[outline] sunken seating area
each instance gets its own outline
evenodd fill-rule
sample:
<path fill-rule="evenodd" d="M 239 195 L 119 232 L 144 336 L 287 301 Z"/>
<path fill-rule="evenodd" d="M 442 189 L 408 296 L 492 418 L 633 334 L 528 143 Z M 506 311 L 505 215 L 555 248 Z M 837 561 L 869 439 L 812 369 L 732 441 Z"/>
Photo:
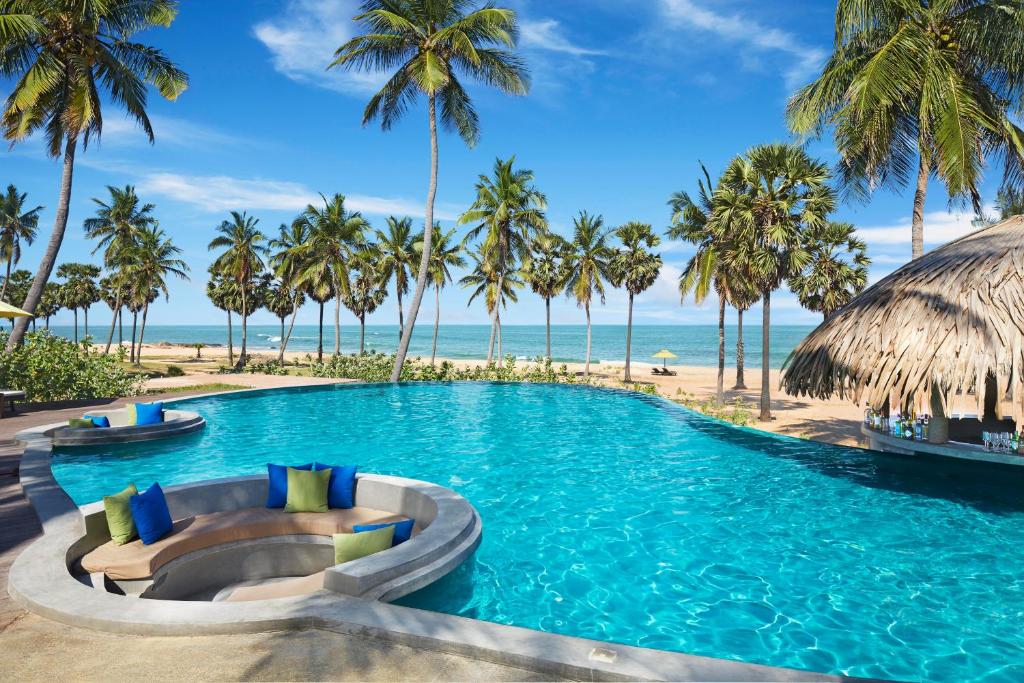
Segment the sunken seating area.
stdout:
<path fill-rule="evenodd" d="M 279 509 L 253 508 L 198 515 L 175 521 L 171 533 L 153 544 L 145 545 L 139 538 L 124 545 L 116 545 L 112 540 L 105 543 L 81 557 L 80 566 L 87 573 L 102 573 L 112 580 L 139 580 L 152 578 L 155 572 L 169 562 L 190 553 L 233 542 L 292 535 L 309 535 L 329 537 L 334 534 L 353 533 L 354 525 L 387 523 L 406 520 L 404 516 L 369 508 L 355 507 L 350 509 L 333 509 L 323 513 L 286 513 Z M 414 535 L 420 531 L 414 526 Z"/>

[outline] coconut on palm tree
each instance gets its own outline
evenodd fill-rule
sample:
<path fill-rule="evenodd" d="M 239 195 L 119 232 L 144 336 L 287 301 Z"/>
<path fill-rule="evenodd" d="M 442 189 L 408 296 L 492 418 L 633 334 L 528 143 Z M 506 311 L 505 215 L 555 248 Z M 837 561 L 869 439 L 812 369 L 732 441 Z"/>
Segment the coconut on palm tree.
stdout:
<path fill-rule="evenodd" d="M 830 173 L 826 164 L 813 159 L 799 146 L 784 144 L 759 145 L 732 161 L 726 170 L 714 195 L 713 225 L 719 230 L 729 230 L 723 257 L 731 268 L 737 268 L 760 295 L 763 311 L 762 334 L 762 381 L 759 418 L 763 421 L 771 421 L 770 366 L 770 301 L 772 292 L 801 271 L 810 260 L 803 232 L 808 228 L 824 224 L 835 207 L 835 194 L 829 186 Z"/>
<path fill-rule="evenodd" d="M 609 266 L 613 251 L 608 243 L 609 231 L 605 229 L 603 216 L 591 216 L 585 211 L 581 211 L 578 217 L 574 219 L 574 231 L 573 238 L 566 253 L 566 266 L 569 276 L 566 285 L 566 292 L 575 299 L 579 307 L 584 308 L 586 316 L 587 333 L 586 356 L 584 376 L 589 377 L 592 341 L 591 316 L 591 307 L 595 294 L 599 296 L 603 305 L 605 298 L 605 283 L 615 281 Z"/>
<path fill-rule="evenodd" d="M 867 244 L 855 235 L 856 228 L 848 223 L 830 221 L 822 225 L 810 225 L 804 232 L 805 248 L 810 256 L 809 262 L 800 273 L 790 279 L 790 287 L 805 308 L 822 313 L 826 321 L 838 310 L 865 289 L 868 279 L 868 269 L 872 260 L 867 257 Z"/>
<path fill-rule="evenodd" d="M 502 358 L 502 345 L 500 319 L 500 309 L 507 308 L 507 302 L 518 303 L 517 290 L 524 286 L 524 282 L 518 273 L 505 273 L 499 278 L 499 270 L 496 265 L 496 258 L 481 244 L 475 251 L 469 252 L 473 265 L 471 272 L 460 279 L 460 286 L 473 289 L 466 305 L 472 305 L 473 301 L 479 297 L 483 298 L 488 315 L 493 320 L 497 316 L 498 326 L 492 326 L 492 339 L 488 346 L 493 348 L 494 336 L 497 330 L 498 358 Z M 499 309 L 496 314 L 495 309 Z"/>
<path fill-rule="evenodd" d="M 148 85 L 154 86 L 161 96 L 174 101 L 188 86 L 188 77 L 158 49 L 137 41 L 136 35 L 156 27 L 169 27 L 177 15 L 177 0 L 16 0 L 4 3 L 0 15 L 0 76 L 13 82 L 0 122 L 5 138 L 14 145 L 41 131 L 50 157 L 64 159 L 52 234 L 22 308 L 33 314 L 55 265 L 67 224 L 76 151 L 80 143 L 83 148 L 101 135 L 104 103 L 113 102 L 121 106 L 153 142 L 153 128 L 146 112 Z M 20 318 L 6 346 L 9 351 L 21 343 L 29 318 Z"/>
<path fill-rule="evenodd" d="M 657 279 L 663 264 L 661 256 L 648 250 L 660 245 L 660 239 L 652 230 L 651 225 L 633 221 L 625 224 L 615 230 L 614 235 L 622 242 L 622 247 L 614 251 L 609 261 L 609 271 L 616 286 L 624 287 L 628 293 L 628 308 L 624 381 L 631 382 L 631 339 L 634 298 L 651 287 Z"/>
<path fill-rule="evenodd" d="M 389 130 L 421 94 L 426 96 L 430 143 L 430 176 L 425 212 L 423 251 L 415 293 L 397 352 L 391 379 L 394 383 L 400 378 L 420 306 L 427 286 L 437 184 L 438 162 L 437 122 L 439 103 L 441 124 L 457 131 L 467 145 L 474 147 L 479 138 L 479 119 L 469 95 L 458 78 L 462 74 L 513 95 L 525 95 L 528 89 L 526 67 L 511 50 L 515 47 L 518 31 L 516 15 L 513 10 L 487 5 L 474 10 L 466 0 L 364 0 L 362 13 L 355 18 L 366 31 L 339 47 L 329 68 L 337 67 L 375 72 L 394 70 L 387 82 L 370 100 L 364 112 L 363 124 L 379 119 L 384 130 Z"/>
<path fill-rule="evenodd" d="M 435 315 L 432 346 L 431 365 L 435 365 L 440 315 L 440 292 L 452 279 L 450 268 L 461 268 L 466 265 L 466 261 L 463 257 L 463 244 L 454 241 L 455 229 L 443 233 L 439 223 L 435 223 L 431 246 L 433 253 L 429 261 L 429 281 L 435 289 Z M 417 253 L 424 247 L 421 239 L 415 243 L 414 249 Z"/>
<path fill-rule="evenodd" d="M 309 226 L 309 237 L 303 248 L 307 250 L 305 268 L 300 277 L 309 283 L 328 282 L 335 299 L 334 327 L 335 335 L 334 356 L 340 355 L 341 349 L 340 310 L 349 286 L 349 269 L 355 253 L 365 242 L 365 232 L 370 226 L 359 212 L 350 213 L 345 206 L 345 196 L 336 193 L 329 199 L 321 194 L 325 207 L 308 206 L 298 218 Z"/>
<path fill-rule="evenodd" d="M 834 49 L 819 78 L 797 92 L 788 105 L 788 119 L 791 129 L 802 135 L 817 135 L 832 126 L 840 157 L 840 178 L 849 191 L 865 196 L 876 187 L 915 184 L 912 226 L 913 258 L 924 254 L 924 213 L 929 179 L 935 175 L 943 182 L 951 199 L 970 198 L 977 213 L 981 212 L 980 186 L 986 157 L 1004 160 L 1006 178 L 1020 181 L 1024 167 L 1024 132 L 1012 121 L 1024 92 L 1024 50 L 1020 50 L 1024 11 L 1018 2 L 987 1 L 949 2 L 838 0 Z"/>
<path fill-rule="evenodd" d="M 349 289 L 343 300 L 346 307 L 353 313 L 360 323 L 359 355 L 365 353 L 365 327 L 366 317 L 376 311 L 387 297 L 387 280 L 375 265 L 375 250 L 371 247 L 365 247 L 357 253 L 354 263 L 355 273 L 350 284 Z"/>
<path fill-rule="evenodd" d="M 7 301 L 8 289 L 7 284 L 12 272 L 20 260 L 22 244 L 31 245 L 36 237 L 39 215 L 42 205 L 28 210 L 25 205 L 28 193 L 19 193 L 15 185 L 9 184 L 4 194 L 0 196 L 0 257 L 6 262 L 6 271 L 3 285 L 0 289 L 0 300 Z"/>
<path fill-rule="evenodd" d="M 483 250 L 492 258 L 498 280 L 497 289 L 502 289 L 501 280 L 509 274 L 520 271 L 523 263 L 528 259 L 530 246 L 533 236 L 548 229 L 545 215 L 546 197 L 533 186 L 534 173 L 527 169 L 514 169 L 515 157 L 506 160 L 496 159 L 492 177 L 480 175 L 476 187 L 477 195 L 473 205 L 459 218 L 459 224 L 478 223 L 466 236 L 466 242 L 482 237 Z M 496 335 L 500 336 L 500 309 L 496 307 L 492 315 L 491 343 L 488 354 L 488 364 L 493 361 L 493 341 Z"/>
<path fill-rule="evenodd" d="M 148 314 L 149 305 L 162 293 L 166 300 L 170 297 L 167 282 L 168 276 L 188 280 L 189 266 L 177 256 L 182 252 L 161 229 L 154 227 L 146 227 L 139 231 L 136 245 L 130 249 L 133 254 L 128 272 L 133 290 L 145 294 L 138 298 L 142 306 L 142 322 L 138 345 L 139 350 L 135 355 L 136 365 L 141 364 L 141 351 Z"/>
<path fill-rule="evenodd" d="M 247 361 L 247 319 L 252 309 L 252 304 L 249 300 L 256 276 L 262 272 L 264 265 L 263 258 L 270 252 L 265 244 L 266 238 L 257 228 L 259 220 L 246 214 L 232 211 L 230 220 L 223 221 L 217 230 L 220 234 L 207 245 L 209 250 L 223 250 L 210 268 L 232 279 L 237 283 L 241 301 L 242 333 L 240 354 L 236 367 L 241 370 Z"/>
<path fill-rule="evenodd" d="M 143 204 L 131 185 L 126 185 L 123 189 L 111 186 L 106 187 L 110 196 L 109 203 L 94 197 L 93 201 L 98 207 L 95 216 L 84 221 L 83 225 L 87 237 L 97 241 L 93 254 L 103 249 L 104 266 L 109 270 L 120 274 L 131 262 L 131 252 L 139 243 L 139 237 L 142 230 L 156 227 L 158 223 L 152 212 L 156 207 L 152 204 Z M 109 353 L 112 342 L 115 324 L 120 318 L 121 303 L 114 302 L 115 311 L 109 330 L 105 353 Z M 116 288 L 114 292 L 121 293 L 122 288 Z"/>
<path fill-rule="evenodd" d="M 543 232 L 533 237 L 529 255 L 523 269 L 524 275 L 533 292 L 544 299 L 546 312 L 546 338 L 545 357 L 551 360 L 551 300 L 563 292 L 568 275 L 565 268 L 565 256 L 568 244 L 564 238 L 554 232 Z"/>
<path fill-rule="evenodd" d="M 376 230 L 377 241 L 374 246 L 376 254 L 376 265 L 385 282 L 394 279 L 399 321 L 399 341 L 400 345 L 404 329 L 403 296 L 408 292 L 410 276 L 415 270 L 414 261 L 416 257 L 415 246 L 417 242 L 412 235 L 412 219 L 407 217 L 402 220 L 390 215 L 386 220 L 387 231 Z"/>

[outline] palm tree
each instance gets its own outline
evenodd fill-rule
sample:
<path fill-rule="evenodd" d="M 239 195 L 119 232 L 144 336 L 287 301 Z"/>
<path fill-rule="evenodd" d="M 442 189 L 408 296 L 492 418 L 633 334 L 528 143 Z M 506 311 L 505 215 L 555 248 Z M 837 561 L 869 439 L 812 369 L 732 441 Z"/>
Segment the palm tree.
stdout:
<path fill-rule="evenodd" d="M 483 297 L 488 314 L 494 319 L 495 309 L 506 308 L 508 301 L 518 303 L 517 290 L 525 285 L 518 273 L 506 273 L 500 279 L 494 257 L 482 245 L 469 254 L 474 264 L 472 271 L 459 280 L 461 286 L 473 289 L 466 305 L 471 305 L 476 298 Z M 497 336 L 498 358 L 502 357 L 500 326 L 500 310 L 498 314 Z M 492 338 L 488 346 L 492 348 L 496 329 L 492 326 Z"/>
<path fill-rule="evenodd" d="M 20 261 L 22 243 L 31 245 L 36 237 L 39 215 L 43 207 L 39 206 L 26 211 L 25 204 L 27 193 L 19 193 L 15 185 L 9 184 L 6 193 L 0 196 L 0 257 L 6 261 L 6 272 L 3 285 L 0 289 L 0 300 L 6 301 L 7 286 L 12 270 Z"/>
<path fill-rule="evenodd" d="M 109 348 L 112 343 L 113 333 L 113 326 L 116 325 L 118 330 L 119 348 L 123 343 L 123 333 L 121 315 L 123 308 L 123 302 L 127 299 L 128 290 L 124 270 L 117 270 L 100 280 L 99 285 L 102 301 L 110 307 L 113 316 L 111 333 L 108 337 L 106 353 L 109 353 Z"/>
<path fill-rule="evenodd" d="M 790 287 L 805 308 L 822 313 L 826 321 L 841 307 L 845 305 L 866 288 L 868 277 L 868 268 L 871 262 L 866 253 L 867 247 L 865 242 L 855 236 L 855 227 L 848 223 L 830 221 L 822 225 L 810 225 L 804 233 L 805 248 L 810 255 L 810 260 L 801 273 L 790 279 Z"/>
<path fill-rule="evenodd" d="M 304 296 L 300 290 L 291 286 L 286 281 L 278 280 L 276 284 L 267 291 L 265 299 L 265 306 L 280 322 L 280 343 L 278 357 L 278 362 L 283 364 L 285 348 L 291 333 L 291 328 L 286 335 L 285 324 L 288 317 L 292 315 L 292 326 L 294 326 L 295 315 L 304 302 Z"/>
<path fill-rule="evenodd" d="M 467 241 L 474 240 L 482 234 L 484 250 L 493 258 L 498 278 L 498 288 L 502 289 L 501 280 L 509 273 L 519 271 L 522 263 L 528 259 L 531 240 L 534 234 L 548 230 L 545 214 L 546 197 L 533 186 L 534 174 L 528 169 L 513 169 L 515 157 L 505 160 L 497 159 L 494 165 L 493 178 L 481 174 L 476 186 L 477 196 L 475 202 L 459 219 L 459 224 L 478 223 L 466 236 Z M 492 341 L 496 332 L 500 335 L 499 322 L 499 309 L 495 308 L 492 319 Z M 488 364 L 493 360 L 493 343 L 488 355 Z"/>
<path fill-rule="evenodd" d="M 83 148 L 101 135 L 103 102 L 117 102 L 153 141 L 153 129 L 146 112 L 147 84 L 154 86 L 165 99 L 174 100 L 188 87 L 188 77 L 158 49 L 135 41 L 135 35 L 156 27 L 169 27 L 178 13 L 176 0 L 18 0 L 4 3 L 0 17 L 0 77 L 14 81 L 0 122 L 6 139 L 15 144 L 42 130 L 50 157 L 64 159 L 53 230 L 32 285 L 21 308 L 34 313 L 55 264 L 67 224 L 76 149 L 81 141 Z M 7 343 L 8 352 L 21 343 L 29 319 L 19 319 Z"/>
<path fill-rule="evenodd" d="M 62 307 L 60 303 L 60 286 L 56 283 L 52 282 L 48 282 L 35 312 L 38 317 L 44 318 L 47 331 L 50 325 L 50 318 L 58 313 Z"/>
<path fill-rule="evenodd" d="M 236 367 L 241 370 L 247 360 L 247 319 L 250 312 L 248 297 L 252 289 L 254 279 L 264 268 L 263 258 L 270 252 L 264 244 L 265 236 L 257 228 L 259 220 L 246 214 L 233 211 L 230 220 L 225 220 L 216 230 L 221 233 L 208 244 L 208 250 L 224 249 L 210 268 L 234 279 L 238 286 L 241 299 L 242 333 L 241 349 Z"/>
<path fill-rule="evenodd" d="M 357 254 L 354 264 L 356 268 L 356 273 L 344 298 L 344 305 L 360 320 L 360 331 L 359 354 L 363 354 L 365 350 L 365 325 L 366 317 L 374 312 L 383 303 L 387 296 L 387 280 L 374 265 L 374 248 L 366 247 Z"/>
<path fill-rule="evenodd" d="M 6 287 L 10 295 L 11 300 L 19 300 L 19 298 L 23 298 L 28 289 L 31 284 L 32 278 L 32 274 L 29 270 L 19 269 L 14 271 L 8 276 L 3 279 L 3 286 Z M 14 321 L 12 320 L 12 328 Z"/>
<path fill-rule="evenodd" d="M 435 365 L 439 329 L 440 309 L 440 292 L 452 279 L 450 267 L 461 268 L 466 266 L 466 260 L 462 257 L 463 247 L 462 243 L 453 243 L 453 237 L 456 232 L 455 228 L 444 234 L 439 223 L 435 223 L 434 232 L 431 243 L 432 253 L 429 263 L 429 280 L 435 290 L 435 314 L 431 361 L 431 365 Z M 423 243 L 421 239 L 414 244 L 414 250 L 418 254 L 423 247 Z"/>
<path fill-rule="evenodd" d="M 370 226 L 360 213 L 349 213 L 345 207 L 345 197 L 339 193 L 329 199 L 321 194 L 325 207 L 320 208 L 309 205 L 299 218 L 309 226 L 309 238 L 304 247 L 307 251 L 305 269 L 300 277 L 309 283 L 328 282 L 335 299 L 335 310 L 334 321 L 335 337 L 334 356 L 339 355 L 341 350 L 340 313 L 343 298 L 349 288 L 349 265 L 357 249 L 365 243 L 365 232 Z"/>
<path fill-rule="evenodd" d="M 309 239 L 310 228 L 307 222 L 302 220 L 294 220 L 290 226 L 282 224 L 279 229 L 279 236 L 269 241 L 269 246 L 276 251 L 271 257 L 270 261 L 279 280 L 279 290 L 288 291 L 292 299 L 291 320 L 287 334 L 283 334 L 279 351 L 279 362 L 283 362 L 284 354 L 293 330 L 298 312 L 305 302 L 305 284 L 302 279 L 302 274 L 307 268 L 303 249 Z"/>
<path fill-rule="evenodd" d="M 834 52 L 817 80 L 797 91 L 788 106 L 788 121 L 793 132 L 818 135 L 828 126 L 834 127 L 841 179 L 848 190 L 864 196 L 878 186 L 906 187 L 917 170 L 912 225 L 913 258 L 924 254 L 924 213 L 929 177 L 938 175 L 952 199 L 970 197 L 978 214 L 981 210 L 980 185 L 986 156 L 1004 159 L 1006 178 L 1020 180 L 1024 161 L 1024 132 L 1010 119 L 1024 92 L 1024 51 L 1020 50 L 1021 8 L 1017 2 L 922 2 L 915 0 L 838 0 Z"/>
<path fill-rule="evenodd" d="M 234 280 L 211 268 L 209 272 L 211 276 L 207 284 L 206 290 L 207 296 L 215 306 L 227 313 L 227 344 L 229 365 L 234 365 L 232 317 L 232 311 L 240 310 L 240 298 L 238 285 Z"/>
<path fill-rule="evenodd" d="M 1000 220 L 1005 220 L 1012 217 L 1020 215 L 1024 215 L 1024 188 L 1015 188 L 1007 186 L 1002 188 L 998 191 L 995 205 L 1000 214 Z"/>
<path fill-rule="evenodd" d="M 544 232 L 535 236 L 532 242 L 529 257 L 524 266 L 524 275 L 533 292 L 544 299 L 546 310 L 546 358 L 551 359 L 551 300 L 563 292 L 568 275 L 564 266 L 565 256 L 568 245 L 565 239 L 556 233 Z"/>
<path fill-rule="evenodd" d="M 180 279 L 188 279 L 189 266 L 177 256 L 183 251 L 174 245 L 172 241 L 161 229 L 154 227 L 145 227 L 139 232 L 137 245 L 131 249 L 133 255 L 128 273 L 134 291 L 144 293 L 143 297 L 138 297 L 142 305 L 142 323 L 135 360 L 137 365 L 141 365 L 141 351 L 148 314 L 149 305 L 161 294 L 168 300 L 167 276 L 173 276 Z"/>
<path fill-rule="evenodd" d="M 653 233 L 651 225 L 633 221 L 629 222 L 615 230 L 615 235 L 622 243 L 623 247 L 615 251 L 609 261 L 609 271 L 616 286 L 624 286 L 628 293 L 628 308 L 624 381 L 631 382 L 631 338 L 634 298 L 651 287 L 657 279 L 663 264 L 661 256 L 647 250 L 660 245 L 660 238 Z"/>
<path fill-rule="evenodd" d="M 92 254 L 104 249 L 104 264 L 107 269 L 121 273 L 130 263 L 132 250 L 138 246 L 141 231 L 158 226 L 158 221 L 151 215 L 156 206 L 152 204 L 142 204 L 132 185 L 126 185 L 124 189 L 111 186 L 106 187 L 110 196 L 109 204 L 97 198 L 93 198 L 93 202 L 99 207 L 94 217 L 85 220 L 83 224 L 87 238 L 98 240 Z M 113 337 L 115 323 L 119 320 L 122 306 L 115 301 L 115 309 L 109 330 L 105 353 L 109 353 Z M 123 288 L 118 287 L 116 291 L 120 293 Z"/>
<path fill-rule="evenodd" d="M 737 311 L 736 371 L 736 381 L 733 390 L 747 390 L 745 383 L 745 347 L 743 323 L 744 313 L 759 301 L 759 294 L 743 274 L 739 274 L 730 281 L 729 291 L 731 304 Z"/>
<path fill-rule="evenodd" d="M 64 263 L 57 270 L 57 277 L 66 280 L 60 286 L 61 305 L 73 311 L 74 317 L 74 340 L 76 344 L 79 340 L 78 331 L 78 310 L 83 308 L 85 316 L 85 336 L 88 336 L 88 311 L 90 306 L 100 300 L 100 293 L 96 281 L 101 272 L 100 268 L 94 265 L 81 263 Z"/>
<path fill-rule="evenodd" d="M 715 290 L 718 300 L 718 367 L 716 397 L 719 402 L 724 402 L 725 345 L 725 310 L 731 299 L 730 285 L 732 278 L 731 265 L 726 262 L 727 241 L 731 238 L 728 227 L 715 223 L 715 186 L 706 167 L 700 164 L 703 177 L 697 180 L 698 193 L 696 199 L 684 191 L 674 193 L 668 202 L 673 212 L 671 225 L 666 235 L 671 239 L 684 241 L 696 245 L 696 252 L 687 263 L 679 279 L 679 291 L 683 299 L 693 291 L 696 304 L 701 305 L 711 291 Z"/>
<path fill-rule="evenodd" d="M 565 289 L 585 311 L 587 324 L 587 344 L 584 376 L 589 378 L 592 340 L 591 321 L 591 304 L 595 293 L 599 295 L 603 305 L 605 298 L 604 283 L 614 281 L 610 268 L 610 261 L 613 251 L 608 244 L 609 232 L 605 230 L 603 216 L 591 216 L 582 210 L 574 222 L 574 235 L 566 257 L 566 267 L 569 274 Z"/>
<path fill-rule="evenodd" d="M 734 159 L 725 172 L 715 193 L 712 224 L 728 230 L 730 237 L 723 257 L 731 268 L 738 268 L 761 296 L 763 312 L 762 335 L 762 381 L 760 405 L 760 420 L 771 421 L 770 370 L 770 294 L 797 273 L 808 263 L 810 256 L 805 248 L 803 232 L 808 228 L 824 224 L 836 204 L 834 191 L 827 185 L 830 175 L 827 165 L 809 157 L 801 147 L 784 144 L 755 146 L 745 155 Z"/>
<path fill-rule="evenodd" d="M 412 218 L 399 219 L 391 215 L 386 220 L 387 232 L 376 231 L 377 241 L 375 247 L 377 254 L 377 266 L 385 282 L 394 279 L 398 310 L 399 324 L 399 342 L 401 346 L 405 327 L 404 323 L 402 297 L 408 292 L 410 274 L 414 269 L 416 239 L 411 235 L 412 225 Z"/>
<path fill-rule="evenodd" d="M 389 130 L 421 93 L 426 96 L 431 152 L 430 178 L 426 204 L 422 257 L 408 323 L 403 330 L 391 378 L 394 383 L 400 378 L 421 302 L 427 286 L 438 172 L 437 105 L 439 100 L 442 125 L 457 131 L 468 146 L 475 146 L 479 138 L 479 119 L 471 100 L 457 76 L 457 71 L 513 95 L 525 95 L 528 89 L 525 65 L 509 50 L 515 47 L 518 29 L 515 11 L 488 5 L 471 11 L 468 0 L 364 0 L 362 13 L 356 18 L 367 31 L 339 47 L 330 66 L 369 71 L 395 70 L 387 82 L 370 100 L 362 116 L 364 125 L 379 118 L 383 130 Z"/>

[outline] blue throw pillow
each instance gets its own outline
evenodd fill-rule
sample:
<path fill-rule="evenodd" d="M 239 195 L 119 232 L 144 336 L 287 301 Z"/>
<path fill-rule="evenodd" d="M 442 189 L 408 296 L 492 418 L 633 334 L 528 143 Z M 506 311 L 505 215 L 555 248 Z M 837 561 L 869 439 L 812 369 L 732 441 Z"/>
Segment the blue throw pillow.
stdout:
<path fill-rule="evenodd" d="M 156 542 L 168 534 L 172 529 L 173 524 L 164 494 L 159 484 L 155 483 L 143 493 L 129 497 L 129 503 L 133 521 L 143 544 L 148 545 Z"/>
<path fill-rule="evenodd" d="M 354 507 L 354 491 L 357 466 L 333 466 L 320 463 L 315 463 L 316 470 L 331 469 L 330 479 L 328 489 L 328 503 L 330 509 L 349 509 Z"/>
<path fill-rule="evenodd" d="M 160 402 L 145 404 L 141 403 L 135 404 L 136 414 L 136 426 L 141 426 L 163 423 L 163 403 Z"/>
<path fill-rule="evenodd" d="M 405 521 L 366 525 L 357 525 L 353 526 L 354 533 L 358 533 L 372 531 L 390 526 L 394 526 L 395 530 L 392 542 L 392 547 L 396 546 L 410 539 L 413 530 L 414 520 L 410 519 Z"/>
<path fill-rule="evenodd" d="M 82 419 L 87 419 L 92 421 L 97 428 L 108 428 L 111 426 L 109 420 L 107 416 L 102 416 L 84 415 Z"/>
<path fill-rule="evenodd" d="M 266 508 L 284 508 L 287 501 L 287 472 L 288 466 L 282 465 L 278 465 L 267 463 L 268 475 L 268 494 Z M 292 466 L 292 469 L 310 471 L 313 467 L 313 463 L 302 465 Z"/>

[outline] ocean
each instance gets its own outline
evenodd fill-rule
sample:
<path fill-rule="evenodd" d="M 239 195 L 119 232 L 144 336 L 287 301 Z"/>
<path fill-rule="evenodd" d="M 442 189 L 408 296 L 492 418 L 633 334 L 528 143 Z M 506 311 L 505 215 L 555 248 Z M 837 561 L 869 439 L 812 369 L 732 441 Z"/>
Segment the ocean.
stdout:
<path fill-rule="evenodd" d="M 717 365 L 717 326 L 644 325 L 633 327 L 632 356 L 634 361 L 655 363 L 652 355 L 662 349 L 668 349 L 680 357 L 669 364 L 712 367 Z M 437 356 L 455 359 L 486 359 L 489 325 L 440 325 Z M 168 342 L 177 344 L 202 343 L 210 346 L 226 344 L 227 326 L 171 325 L 147 325 L 146 343 Z M 532 359 L 545 353 L 545 325 L 506 325 L 503 329 L 503 353 L 513 355 L 520 359 Z M 555 362 L 584 362 L 586 348 L 586 325 L 557 325 L 552 327 L 552 354 Z M 593 326 L 592 362 L 621 362 L 625 357 L 626 326 L 622 325 Z M 772 327 L 770 365 L 778 369 L 798 343 L 815 328 L 807 325 L 779 325 Z M 366 350 L 394 353 L 398 342 L 398 325 L 366 325 Z M 280 328 L 276 325 L 249 325 L 249 345 L 251 350 L 276 350 L 280 343 Z M 289 351 L 315 352 L 317 345 L 317 326 L 313 325 L 296 325 L 288 346 Z M 759 325 L 744 325 L 746 365 L 759 368 L 761 362 L 761 330 Z M 429 358 L 431 352 L 432 324 L 417 325 L 409 355 Z M 358 350 L 359 328 L 354 325 L 342 325 L 342 352 L 352 353 Z M 735 359 L 736 326 L 726 326 L 727 364 L 732 365 Z M 333 325 L 324 324 L 324 353 L 333 352 Z M 108 327 L 92 325 L 90 330 L 95 342 L 105 342 Z M 73 332 L 71 326 L 52 326 L 52 331 L 70 338 Z M 240 324 L 235 324 L 233 329 L 236 348 L 241 342 Z"/>

